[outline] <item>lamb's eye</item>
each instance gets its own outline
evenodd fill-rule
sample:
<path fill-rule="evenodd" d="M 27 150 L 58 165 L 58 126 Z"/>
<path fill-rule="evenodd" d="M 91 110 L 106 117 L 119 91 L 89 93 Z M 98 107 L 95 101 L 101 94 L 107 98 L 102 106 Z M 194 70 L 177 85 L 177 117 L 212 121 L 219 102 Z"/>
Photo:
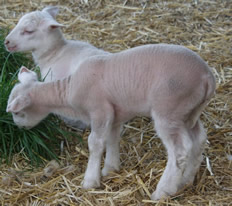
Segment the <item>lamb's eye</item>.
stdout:
<path fill-rule="evenodd" d="M 25 114 L 24 113 L 20 113 L 18 116 L 22 118 L 26 117 L 25 116 Z"/>
<path fill-rule="evenodd" d="M 23 35 L 26 35 L 24 34 L 28 35 L 32 34 L 36 31 L 24 30 Z"/>
<path fill-rule="evenodd" d="M 25 116 L 25 114 L 23 113 L 17 112 L 13 114 L 19 117 L 24 118 Z"/>

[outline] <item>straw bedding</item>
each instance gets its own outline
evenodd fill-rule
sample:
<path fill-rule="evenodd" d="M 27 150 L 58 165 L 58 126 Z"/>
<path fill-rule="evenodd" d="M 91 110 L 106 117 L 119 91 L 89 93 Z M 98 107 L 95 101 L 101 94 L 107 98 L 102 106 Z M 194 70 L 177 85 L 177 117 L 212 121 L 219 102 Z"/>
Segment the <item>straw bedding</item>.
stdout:
<path fill-rule="evenodd" d="M 115 1 L 105 0 L 81 0 L 77 1 L 71 0 L 58 1 L 52 0 L 39 0 L 35 1 L 21 0 L 1 0 L 0 9 L 0 26 L 12 28 L 17 22 L 20 16 L 27 12 L 42 8 L 47 5 L 58 5 L 61 9 L 57 20 L 67 26 L 63 30 L 67 38 L 87 41 L 99 48 L 113 52 L 117 52 L 129 48 L 150 43 L 171 43 L 183 45 L 197 52 L 212 68 L 217 80 L 217 89 L 216 94 L 204 112 L 201 117 L 207 130 L 208 140 L 205 146 L 204 159 L 193 185 L 186 188 L 175 196 L 168 199 L 157 202 L 150 201 L 149 196 L 154 190 L 165 167 L 166 161 L 166 153 L 160 141 L 153 130 L 151 120 L 147 118 L 137 118 L 125 125 L 121 147 L 121 154 L 122 170 L 102 179 L 100 189 L 85 191 L 80 186 L 87 163 L 88 151 L 86 141 L 89 131 L 80 133 L 84 138 L 83 144 L 73 141 L 65 148 L 60 156 L 60 165 L 54 161 L 48 163 L 44 168 L 40 168 L 30 171 L 21 155 L 15 156 L 11 166 L 1 165 L 0 178 L 0 199 L 1 205 L 88 205 L 108 205 L 112 206 L 123 205 L 232 205 L 232 122 L 231 118 L 232 100 L 232 47 L 232 4 L 230 0 L 213 0 L 209 1 L 197 0 L 170 0 L 161 1 L 133 0 Z"/>

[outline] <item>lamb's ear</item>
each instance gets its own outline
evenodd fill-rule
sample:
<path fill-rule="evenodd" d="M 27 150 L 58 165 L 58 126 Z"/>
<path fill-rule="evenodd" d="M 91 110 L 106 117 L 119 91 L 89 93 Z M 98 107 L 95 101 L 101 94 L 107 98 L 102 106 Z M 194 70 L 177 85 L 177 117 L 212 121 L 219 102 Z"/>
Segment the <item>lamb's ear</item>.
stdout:
<path fill-rule="evenodd" d="M 49 25 L 50 29 L 54 29 L 62 27 L 64 27 L 64 25 L 59 23 L 54 20 L 53 21 L 49 21 Z"/>
<path fill-rule="evenodd" d="M 30 70 L 24 66 L 23 65 L 20 69 L 19 74 L 22 74 L 24 72 L 30 73 Z"/>
<path fill-rule="evenodd" d="M 18 79 L 22 84 L 24 82 L 25 78 L 24 79 L 26 73 L 27 74 L 31 73 L 31 71 L 24 66 L 23 65 L 20 69 L 19 73 L 18 74 Z"/>
<path fill-rule="evenodd" d="M 48 13 L 55 19 L 57 15 L 59 12 L 59 8 L 55 6 L 47 6 L 49 7 L 45 7 L 42 11 L 43 12 L 47 12 Z"/>
<path fill-rule="evenodd" d="M 45 19 L 41 21 L 41 26 L 46 29 L 48 29 L 46 28 L 53 30 L 51 29 L 61 28 L 59 27 L 63 27 L 65 26 L 59 23 L 54 19 L 50 18 L 45 18 Z"/>
<path fill-rule="evenodd" d="M 8 104 L 6 111 L 7 112 L 15 113 L 20 111 L 27 107 L 31 104 L 31 100 L 29 95 L 21 95 L 17 97 L 12 101 L 12 102 Z"/>

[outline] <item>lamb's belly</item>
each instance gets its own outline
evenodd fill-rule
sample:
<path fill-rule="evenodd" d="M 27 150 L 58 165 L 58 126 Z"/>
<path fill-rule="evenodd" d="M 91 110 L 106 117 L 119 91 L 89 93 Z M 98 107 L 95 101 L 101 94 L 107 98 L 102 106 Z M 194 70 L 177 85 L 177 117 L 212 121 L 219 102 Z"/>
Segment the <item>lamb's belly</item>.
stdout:
<path fill-rule="evenodd" d="M 46 81 L 44 82 L 50 82 L 62 79 L 70 75 L 70 72 L 68 72 L 66 73 L 65 71 L 59 72 L 52 70 L 47 70 L 47 71 L 42 73 L 41 76 L 42 74 L 42 79 Z"/>
<path fill-rule="evenodd" d="M 44 82 L 49 82 L 54 81 L 51 73 L 51 70 L 47 69 L 43 69 L 42 71 L 41 69 L 41 76 L 42 80 L 46 81 Z"/>
<path fill-rule="evenodd" d="M 115 108 L 115 112 L 117 121 L 124 122 L 129 120 L 135 117 L 136 116 L 145 116 L 150 117 L 151 115 L 150 107 L 146 107 L 145 104 L 143 106 L 139 106 L 135 104 L 136 105 L 130 104 L 129 104 L 125 107 L 120 107 L 116 106 Z"/>
<path fill-rule="evenodd" d="M 71 109 L 61 109 L 63 110 L 55 109 L 57 110 L 53 112 L 58 115 L 60 119 L 61 119 L 67 124 L 71 126 L 73 126 L 77 128 L 82 129 L 86 128 L 90 121 L 88 117 L 88 116 L 83 113 L 79 112 L 78 113 Z"/>
<path fill-rule="evenodd" d="M 74 73 L 77 68 L 77 65 L 75 68 L 70 65 L 69 64 L 65 65 L 61 63 L 60 65 L 56 65 L 46 66 L 45 68 L 41 69 L 41 75 L 43 80 L 44 78 L 46 82 L 49 82 L 65 78 Z"/>
<path fill-rule="evenodd" d="M 83 130 L 87 128 L 88 126 L 89 125 L 79 120 L 76 120 L 72 118 L 71 119 L 69 118 L 60 116 L 59 118 L 65 122 L 65 124 L 67 124 L 69 126 L 79 129 Z"/>

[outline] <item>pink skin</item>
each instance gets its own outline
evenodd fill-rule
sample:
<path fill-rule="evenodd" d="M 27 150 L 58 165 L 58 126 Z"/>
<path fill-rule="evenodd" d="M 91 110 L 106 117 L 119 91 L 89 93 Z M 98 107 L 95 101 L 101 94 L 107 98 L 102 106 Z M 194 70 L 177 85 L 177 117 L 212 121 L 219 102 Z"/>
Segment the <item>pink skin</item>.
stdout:
<path fill-rule="evenodd" d="M 119 154 L 120 130 L 123 123 L 138 115 L 151 116 L 154 121 L 156 130 L 167 150 L 168 156 L 168 161 L 164 172 L 151 199 L 155 200 L 175 194 L 185 185 L 192 182 L 202 160 L 202 152 L 206 137 L 203 127 L 199 119 L 201 113 L 214 93 L 215 89 L 215 79 L 207 64 L 196 54 L 187 48 L 174 45 L 159 44 L 136 47 L 119 53 L 95 56 L 86 60 L 81 63 L 75 73 L 65 79 L 54 82 L 44 83 L 36 81 L 32 71 L 21 69 L 19 76 L 20 83 L 14 87 L 8 101 L 7 111 L 12 113 L 15 123 L 20 126 L 31 127 L 36 125 L 50 113 L 54 113 L 74 120 L 79 119 L 91 125 L 91 132 L 88 141 L 90 155 L 83 183 L 83 187 L 87 189 L 100 186 L 100 175 L 106 176 L 110 171 L 120 170 Z M 105 149 L 106 155 L 104 166 L 100 173 L 101 159 Z"/>

